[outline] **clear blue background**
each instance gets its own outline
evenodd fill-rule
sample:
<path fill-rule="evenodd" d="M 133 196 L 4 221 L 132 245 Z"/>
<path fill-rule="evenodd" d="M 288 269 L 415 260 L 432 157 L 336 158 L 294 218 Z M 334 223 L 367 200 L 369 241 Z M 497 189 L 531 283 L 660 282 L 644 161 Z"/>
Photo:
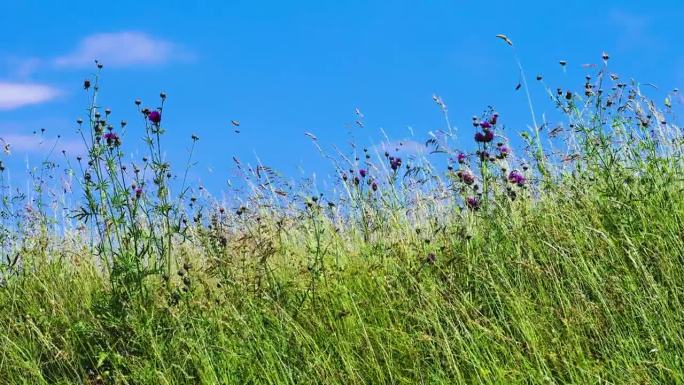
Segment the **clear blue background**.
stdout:
<path fill-rule="evenodd" d="M 538 118 L 554 109 L 533 77 L 540 72 L 549 86 L 582 89 L 585 74 L 584 63 L 600 63 L 602 50 L 611 54 L 610 70 L 660 87 L 646 90 L 659 98 L 684 82 L 683 37 L 684 1 L 314 1 L 39 1 L 1 0 L 0 5 L 0 81 L 37 82 L 59 88 L 64 93 L 51 102 L 0 112 L 0 135 L 29 133 L 44 126 L 47 136 L 61 134 L 67 140 L 75 139 L 75 117 L 83 116 L 86 99 L 80 84 L 93 71 L 83 68 L 58 68 L 44 63 L 22 74 L 17 68 L 26 58 L 54 58 L 74 51 L 81 40 L 92 34 L 135 31 L 179 45 L 186 56 L 156 64 L 104 69 L 103 104 L 114 109 L 114 118 L 130 121 L 126 150 L 135 154 L 136 130 L 140 130 L 133 100 L 139 96 L 147 106 L 156 106 L 160 89 L 169 95 L 164 117 L 169 155 L 178 166 L 194 132 L 201 138 L 193 178 L 218 191 L 231 175 L 233 154 L 245 162 L 254 162 L 257 155 L 264 163 L 292 177 L 331 173 L 328 168 L 303 132 L 316 133 L 325 149 L 334 144 L 345 146 L 357 106 L 365 115 L 365 128 L 352 128 L 357 139 L 363 146 L 381 142 L 380 127 L 394 140 L 410 139 L 412 126 L 415 141 L 425 140 L 427 131 L 444 128 L 444 121 L 432 99 L 433 93 L 442 97 L 449 107 L 449 114 L 463 141 L 471 141 L 470 118 L 493 104 L 511 129 L 524 129 L 531 122 L 524 93 L 513 89 L 518 82 L 518 71 L 510 48 L 493 36 L 503 32 L 513 40 L 528 76 Z M 16 151 L 8 161 L 16 167 L 28 159 L 40 159 L 40 151 Z M 241 121 L 241 134 L 235 134 L 229 122 L 233 119 Z M 566 74 L 557 63 L 562 59 L 568 62 Z"/>

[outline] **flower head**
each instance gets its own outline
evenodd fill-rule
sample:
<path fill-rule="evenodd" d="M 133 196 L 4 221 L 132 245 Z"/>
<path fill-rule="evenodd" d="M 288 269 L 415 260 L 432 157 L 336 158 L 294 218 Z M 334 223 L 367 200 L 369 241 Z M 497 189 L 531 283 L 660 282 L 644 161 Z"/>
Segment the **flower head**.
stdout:
<path fill-rule="evenodd" d="M 488 121 L 484 121 L 480 122 L 480 127 L 485 130 L 489 130 L 492 126 L 490 122 Z"/>
<path fill-rule="evenodd" d="M 363 178 L 365 178 L 367 174 L 367 170 L 363 169 L 360 169 L 359 171 L 359 175 Z"/>
<path fill-rule="evenodd" d="M 121 143 L 119 138 L 117 134 L 113 132 L 108 132 L 103 135 L 103 137 L 107 144 L 107 145 L 115 147 L 119 146 Z"/>
<path fill-rule="evenodd" d="M 497 156 L 501 159 L 505 158 L 509 155 L 511 151 L 510 148 L 504 145 L 498 147 L 499 155 Z"/>
<path fill-rule="evenodd" d="M 457 175 L 461 181 L 467 185 L 471 185 L 475 182 L 475 177 L 471 171 L 466 170 L 464 171 L 458 171 Z"/>
<path fill-rule="evenodd" d="M 466 159 L 467 159 L 467 155 L 463 153 L 459 153 L 457 156 L 457 159 L 458 163 L 465 163 Z"/>
<path fill-rule="evenodd" d="M 148 119 L 153 123 L 155 124 L 159 124 L 161 120 L 161 116 L 160 112 L 156 110 L 151 110 L 147 115 Z"/>
<path fill-rule="evenodd" d="M 483 132 L 477 132 L 474 136 L 475 141 L 481 143 L 487 143 L 491 142 L 494 138 L 494 134 L 492 131 L 488 130 L 484 130 Z"/>
<path fill-rule="evenodd" d="M 477 197 L 472 196 L 468 196 L 466 199 L 466 203 L 469 208 L 473 210 L 477 210 L 479 207 L 479 201 Z"/>
<path fill-rule="evenodd" d="M 400 167 L 402 163 L 402 162 L 401 158 L 397 157 L 396 158 L 392 157 L 390 157 L 390 166 L 392 170 L 397 171 Z"/>
<path fill-rule="evenodd" d="M 514 183 L 521 187 L 525 184 L 526 180 L 523 174 L 516 170 L 512 170 L 509 174 L 508 178 L 509 182 Z"/>

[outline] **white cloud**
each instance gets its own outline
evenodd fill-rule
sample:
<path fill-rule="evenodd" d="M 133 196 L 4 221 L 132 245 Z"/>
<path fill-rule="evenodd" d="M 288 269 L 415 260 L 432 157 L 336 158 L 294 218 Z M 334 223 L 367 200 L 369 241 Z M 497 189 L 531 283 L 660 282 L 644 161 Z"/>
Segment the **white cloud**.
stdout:
<path fill-rule="evenodd" d="M 0 82 L 0 110 L 10 110 L 30 105 L 43 103 L 51 100 L 60 95 L 59 90 L 47 85 L 32 83 L 22 83 Z"/>
<path fill-rule="evenodd" d="M 103 33 L 91 35 L 82 40 L 76 50 L 68 54 L 56 58 L 54 62 L 57 67 L 83 67 L 92 66 L 96 59 L 108 66 L 117 67 L 123 67 L 135 65 L 150 65 L 166 63 L 172 60 L 187 60 L 193 56 L 177 45 L 171 42 L 153 37 L 141 32 L 129 31 L 111 33 Z"/>

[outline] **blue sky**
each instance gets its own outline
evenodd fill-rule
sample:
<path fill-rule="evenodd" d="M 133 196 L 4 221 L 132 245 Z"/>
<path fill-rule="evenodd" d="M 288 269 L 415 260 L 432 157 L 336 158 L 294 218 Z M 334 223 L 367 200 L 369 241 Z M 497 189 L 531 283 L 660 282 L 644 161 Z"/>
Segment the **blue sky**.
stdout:
<path fill-rule="evenodd" d="M 217 191 L 232 174 L 232 155 L 251 163 L 255 158 L 291 177 L 331 173 L 304 133 L 315 133 L 324 148 L 346 145 L 350 128 L 359 144 L 369 146 L 383 141 L 382 128 L 392 140 L 423 142 L 428 132 L 444 128 L 444 121 L 431 96 L 436 93 L 447 103 L 450 117 L 464 143 L 471 140 L 470 118 L 492 104 L 512 130 L 523 130 L 531 121 L 523 92 L 513 90 L 518 81 L 518 71 L 510 49 L 494 36 L 502 32 L 512 38 L 527 73 L 538 118 L 554 109 L 532 77 L 540 72 L 549 86 L 580 89 L 586 72 L 583 63 L 599 63 L 603 50 L 611 54 L 610 71 L 659 86 L 649 91 L 657 98 L 684 83 L 683 27 L 684 5 L 681 1 L 567 1 L 563 2 L 467 1 L 120 1 L 109 3 L 82 1 L 14 0 L 0 2 L 0 135 L 13 145 L 12 156 L 2 156 L 13 168 L 42 157 L 49 146 L 39 146 L 31 132 L 45 128 L 48 140 L 61 135 L 60 148 L 79 151 L 74 120 L 83 115 L 87 100 L 80 84 L 93 70 L 92 59 L 103 61 L 102 101 L 114 111 L 113 117 L 131 122 L 125 141 L 131 155 L 137 152 L 135 98 L 141 98 L 146 106 L 156 107 L 160 90 L 169 94 L 164 117 L 168 156 L 180 166 L 193 133 L 201 137 L 192 178 Z M 354 126 L 356 107 L 365 115 L 363 128 Z M 240 120 L 241 134 L 234 133 L 229 121 Z M 568 62 L 565 73 L 557 63 L 562 59 Z"/>

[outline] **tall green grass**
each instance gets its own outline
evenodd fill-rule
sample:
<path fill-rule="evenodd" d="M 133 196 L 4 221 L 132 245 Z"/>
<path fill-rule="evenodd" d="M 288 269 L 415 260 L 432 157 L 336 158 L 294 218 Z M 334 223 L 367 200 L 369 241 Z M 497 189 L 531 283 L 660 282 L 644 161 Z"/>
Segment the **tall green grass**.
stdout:
<path fill-rule="evenodd" d="M 79 123 L 88 152 L 73 169 L 79 176 L 83 198 L 71 218 L 61 223 L 35 200 L 27 214 L 25 201 L 3 188 L 3 256 L 0 298 L 0 383 L 5 384 L 514 384 L 684 384 L 684 209 L 680 128 L 670 122 L 670 102 L 663 111 L 641 94 L 637 84 L 623 84 L 603 68 L 581 93 L 549 90 L 549 96 L 564 117 L 558 128 L 536 127 L 520 136 L 529 146 L 516 153 L 501 127 L 500 117 L 490 110 L 475 119 L 473 133 L 481 133 L 472 152 L 457 151 L 452 144 L 452 127 L 426 143 L 442 160 L 375 153 L 369 149 L 329 154 L 317 147 L 334 165 L 340 180 L 323 195 L 309 193 L 311 186 L 291 186 L 262 164 L 255 168 L 237 163 L 247 190 L 233 201 L 219 202 L 202 190 L 171 185 L 172 172 L 162 152 L 163 124 L 139 104 L 149 154 L 135 166 L 124 162 L 125 124 L 110 129 L 110 113 L 97 104 L 97 79 L 93 79 L 88 121 Z"/>

